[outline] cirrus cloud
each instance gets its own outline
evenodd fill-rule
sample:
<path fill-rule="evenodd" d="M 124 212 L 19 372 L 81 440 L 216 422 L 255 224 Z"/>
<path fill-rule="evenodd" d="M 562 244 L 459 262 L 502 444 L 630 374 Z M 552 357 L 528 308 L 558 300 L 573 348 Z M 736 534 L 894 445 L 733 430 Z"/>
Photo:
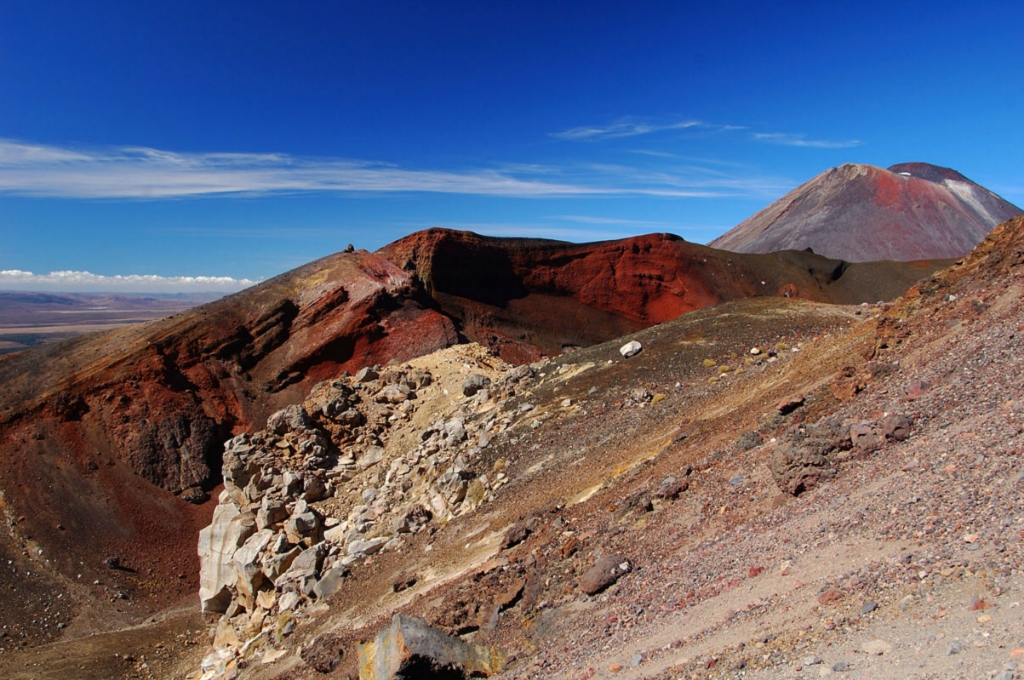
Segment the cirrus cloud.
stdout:
<path fill-rule="evenodd" d="M 718 177 L 708 171 L 693 173 L 691 169 L 650 172 L 634 166 L 586 164 L 554 166 L 518 163 L 492 168 L 461 170 L 436 170 L 408 169 L 385 163 L 328 158 L 308 158 L 276 153 L 182 153 L 143 147 L 123 147 L 82 150 L 0 139 L 0 194 L 75 199 L 165 199 L 210 196 L 242 196 L 313 192 L 341 192 L 359 194 L 414 192 L 528 198 L 564 197 L 649 196 L 672 198 L 715 198 L 762 194 L 766 177 Z M 690 127 L 702 123 L 689 122 L 666 125 L 659 129 Z"/>
<path fill-rule="evenodd" d="M 838 141 L 830 140 L 821 140 L 807 139 L 805 134 L 787 133 L 753 133 L 753 140 L 787 146 L 810 148 L 833 149 L 849 148 L 860 146 L 863 142 L 855 139 Z"/>

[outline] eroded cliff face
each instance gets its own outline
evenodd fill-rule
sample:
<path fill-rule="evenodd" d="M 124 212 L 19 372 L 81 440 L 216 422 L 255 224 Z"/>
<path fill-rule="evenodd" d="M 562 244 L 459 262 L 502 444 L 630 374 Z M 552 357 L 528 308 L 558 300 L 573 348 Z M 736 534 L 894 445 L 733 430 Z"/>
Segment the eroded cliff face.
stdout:
<path fill-rule="evenodd" d="M 508 362 L 519 363 L 599 343 L 729 300 L 762 296 L 793 297 L 823 302 L 850 303 L 891 299 L 939 266 L 935 263 L 865 263 L 855 265 L 806 253 L 787 252 L 758 255 L 730 253 L 687 242 L 672 234 L 655 234 L 599 243 L 577 244 L 531 239 L 502 239 L 443 229 L 433 229 L 413 234 L 383 248 L 377 253 L 416 277 L 441 310 L 452 317 L 465 337 L 498 351 Z"/>
<path fill-rule="evenodd" d="M 219 483 L 223 441 L 264 421 L 269 413 L 300 398 L 316 381 L 367 365 L 414 357 L 453 344 L 458 339 L 452 322 L 416 301 L 416 285 L 408 275 L 381 258 L 365 252 L 333 255 L 222 300 L 158 321 L 13 355 L 0 360 L 0 427 L 5 471 L 0 482 L 12 515 L 24 518 L 16 529 L 48 551 L 52 548 L 82 556 L 88 571 L 99 568 L 107 555 L 131 556 L 130 563 L 153 565 L 166 575 L 188 574 L 189 590 L 196 571 L 194 551 L 183 549 L 208 520 L 209 508 L 195 508 L 184 501 L 204 501 L 207 492 Z M 146 587 L 147 580 L 124 571 L 125 587 Z"/>

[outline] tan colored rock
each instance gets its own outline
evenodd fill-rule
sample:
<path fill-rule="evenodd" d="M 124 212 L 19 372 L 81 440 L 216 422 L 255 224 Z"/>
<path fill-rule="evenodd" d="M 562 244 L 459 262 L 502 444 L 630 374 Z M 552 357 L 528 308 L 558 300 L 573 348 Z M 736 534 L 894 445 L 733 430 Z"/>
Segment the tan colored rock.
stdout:
<path fill-rule="evenodd" d="M 232 560 L 236 574 L 236 588 L 243 607 L 248 611 L 253 611 L 255 593 L 263 580 L 263 574 L 261 569 L 260 560 L 262 554 L 274 536 L 274 531 L 267 529 L 263 529 L 250 536 L 240 548 L 235 551 Z"/>
<path fill-rule="evenodd" d="M 422 619 L 396 614 L 388 627 L 381 631 L 373 641 L 359 645 L 359 680 L 393 680 L 406 677 L 434 677 L 430 674 L 446 672 L 454 677 L 458 672 L 467 677 L 489 677 L 501 671 L 505 661 L 505 655 L 498 649 L 468 644 L 431 627 Z"/>
<path fill-rule="evenodd" d="M 198 554 L 200 558 L 200 598 L 203 612 L 223 613 L 232 601 L 229 587 L 236 583 L 237 577 L 232 560 L 235 552 L 255 530 L 255 518 L 249 513 L 242 513 L 239 507 L 222 495 L 222 500 L 215 509 L 211 525 L 201 530 L 198 543 Z"/>

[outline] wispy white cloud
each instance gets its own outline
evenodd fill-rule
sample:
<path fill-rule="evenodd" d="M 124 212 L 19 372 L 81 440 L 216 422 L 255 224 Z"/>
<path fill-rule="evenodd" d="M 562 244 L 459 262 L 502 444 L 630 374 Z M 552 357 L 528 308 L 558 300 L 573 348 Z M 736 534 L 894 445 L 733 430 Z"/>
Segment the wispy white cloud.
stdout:
<path fill-rule="evenodd" d="M 705 133 L 716 133 L 747 130 L 746 126 L 727 124 L 715 124 L 697 120 L 688 120 L 669 122 L 650 122 L 638 121 L 631 118 L 622 118 L 615 122 L 605 125 L 580 126 L 549 134 L 553 138 L 571 141 L 590 141 L 639 136 L 675 130 L 699 130 Z M 860 140 L 830 140 L 808 139 L 805 134 L 793 133 L 771 133 L 753 132 L 749 137 L 755 141 L 795 147 L 831 149 L 856 147 L 864 143 Z M 661 150 L 635 149 L 633 153 L 655 157 L 669 158 L 680 157 L 675 154 Z"/>
<path fill-rule="evenodd" d="M 650 193 L 656 195 L 703 198 L 767 197 L 778 196 L 794 187 L 797 183 L 786 178 L 750 173 L 735 173 L 693 165 L 663 165 L 656 169 L 613 164 L 589 164 L 584 168 L 596 176 L 615 176 L 621 184 L 651 187 Z"/>
<path fill-rule="evenodd" d="M 727 229 L 718 226 L 696 225 L 674 222 L 651 220 L 625 219 L 612 217 L 577 215 L 556 215 L 553 219 L 592 225 L 602 225 L 626 227 L 642 230 L 654 230 L 675 233 L 697 231 L 723 231 Z"/>
<path fill-rule="evenodd" d="M 417 230 L 435 227 L 468 231 L 487 236 L 519 238 L 533 238 L 559 240 L 573 242 L 582 242 L 615 239 L 634 235 L 636 231 L 619 228 L 608 229 L 596 224 L 585 227 L 576 227 L 559 224 L 547 224 L 543 222 L 492 222 L 446 221 L 441 223 L 416 221 L 399 223 L 397 225 Z"/>
<path fill-rule="evenodd" d="M 309 159 L 282 154 L 182 153 L 135 147 L 97 150 L 72 150 L 0 139 L 0 192 L 24 195 L 75 198 L 166 198 L 209 195 L 296 192 L 419 192 L 534 197 L 619 193 L 645 193 L 642 188 L 623 190 L 613 187 L 596 187 L 525 178 L 510 172 L 485 169 L 462 172 L 442 170 L 409 170 L 382 163 L 337 159 Z"/>
<path fill-rule="evenodd" d="M 57 271 L 41 274 L 20 270 L 0 270 L 0 289 L 13 290 L 61 291 L 70 292 L 171 292 L 234 292 L 255 284 L 254 280 L 220 276 L 199 276 L 121 275 L 100 275 L 85 271 Z"/>
<path fill-rule="evenodd" d="M 591 140 L 639 136 L 659 132 L 697 128 L 705 128 L 718 127 L 696 120 L 689 120 L 661 123 L 638 122 L 627 119 L 623 119 L 617 122 L 606 125 L 581 126 L 550 134 L 551 137 L 564 140 Z"/>
<path fill-rule="evenodd" d="M 758 141 L 786 146 L 827 149 L 849 148 L 862 145 L 862 141 L 856 139 L 839 141 L 807 139 L 805 134 L 781 133 L 755 133 L 751 136 Z"/>
<path fill-rule="evenodd" d="M 515 164 L 470 170 L 414 170 L 383 163 L 326 158 L 302 158 L 285 154 L 183 153 L 137 147 L 90 150 L 69 149 L 0 139 L 0 193 L 45 197 L 93 199 L 162 199 L 203 196 L 241 196 L 307 192 L 344 192 L 360 194 L 417 192 L 527 198 L 638 195 L 674 198 L 712 198 L 770 195 L 793 184 L 749 173 L 739 176 L 691 166 L 663 168 L 656 172 L 629 165 L 601 164 L 571 164 L 565 165 Z M 676 128 L 692 123 L 676 123 Z"/>

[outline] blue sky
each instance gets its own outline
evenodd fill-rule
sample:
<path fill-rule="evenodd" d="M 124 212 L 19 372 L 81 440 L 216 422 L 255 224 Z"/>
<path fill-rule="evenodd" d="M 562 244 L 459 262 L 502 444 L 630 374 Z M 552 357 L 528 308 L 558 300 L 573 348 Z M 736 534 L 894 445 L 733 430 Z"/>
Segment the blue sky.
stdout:
<path fill-rule="evenodd" d="M 664 231 L 705 243 L 811 177 L 844 161 L 876 165 L 921 160 L 954 168 L 1019 205 L 1024 203 L 1024 147 L 1019 120 L 1024 106 L 1024 53 L 1018 40 L 1024 9 L 1019 3 L 530 2 L 54 2 L 7 0 L 0 4 L 0 288 L 139 290 L 234 289 L 354 244 L 371 250 L 420 228 L 443 226 L 491 234 L 585 241 Z"/>

